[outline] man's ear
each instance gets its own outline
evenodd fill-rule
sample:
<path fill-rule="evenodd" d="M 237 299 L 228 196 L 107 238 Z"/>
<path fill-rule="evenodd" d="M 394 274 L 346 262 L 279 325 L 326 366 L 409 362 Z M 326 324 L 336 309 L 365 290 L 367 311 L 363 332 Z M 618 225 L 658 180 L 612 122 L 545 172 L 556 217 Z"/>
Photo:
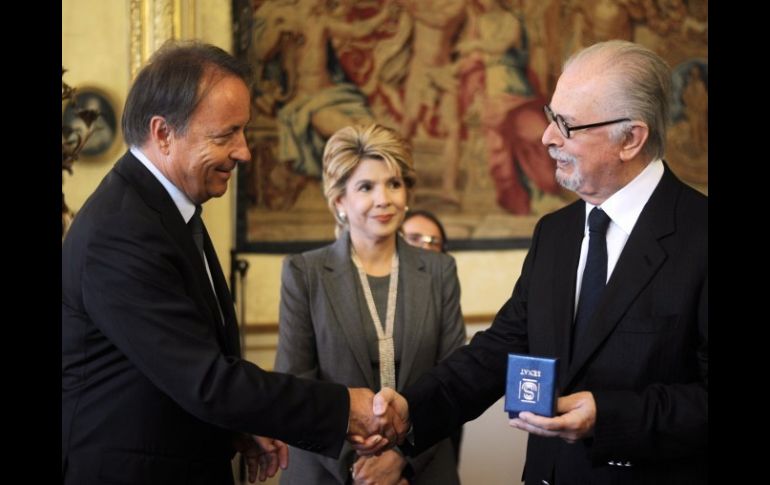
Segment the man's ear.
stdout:
<path fill-rule="evenodd" d="M 647 124 L 643 122 L 634 122 L 632 126 L 625 132 L 620 152 L 620 159 L 625 162 L 632 160 L 640 154 L 649 136 L 649 128 Z"/>
<path fill-rule="evenodd" d="M 151 143 L 153 143 L 161 153 L 168 155 L 170 145 L 172 136 L 172 130 L 168 125 L 164 117 L 155 115 L 150 119 L 150 137 Z"/>

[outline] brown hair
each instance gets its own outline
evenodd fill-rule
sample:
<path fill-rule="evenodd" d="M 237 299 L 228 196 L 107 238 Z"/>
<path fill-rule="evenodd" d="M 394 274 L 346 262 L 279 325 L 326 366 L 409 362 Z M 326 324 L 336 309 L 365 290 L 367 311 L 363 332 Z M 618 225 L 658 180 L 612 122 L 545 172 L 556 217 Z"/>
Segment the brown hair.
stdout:
<path fill-rule="evenodd" d="M 212 75 L 235 76 L 243 80 L 246 85 L 250 85 L 251 71 L 249 65 L 235 58 L 219 47 L 196 41 L 178 41 L 170 40 L 163 44 L 138 74 L 127 96 L 122 118 L 122 132 L 127 145 L 141 146 L 147 140 L 151 118 L 156 115 L 163 116 L 171 127 L 180 134 L 185 134 L 189 120 L 205 93 L 204 77 Z"/>

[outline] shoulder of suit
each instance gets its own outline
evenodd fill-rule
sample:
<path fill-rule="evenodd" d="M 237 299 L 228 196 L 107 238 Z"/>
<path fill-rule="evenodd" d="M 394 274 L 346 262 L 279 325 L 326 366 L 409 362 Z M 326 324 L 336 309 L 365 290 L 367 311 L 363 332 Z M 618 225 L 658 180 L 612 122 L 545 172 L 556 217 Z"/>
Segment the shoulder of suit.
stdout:
<path fill-rule="evenodd" d="M 561 220 L 565 218 L 572 218 L 577 214 L 584 215 L 585 203 L 582 199 L 578 199 L 573 202 L 552 212 L 543 215 L 538 221 L 538 223 L 548 223 Z"/>
<path fill-rule="evenodd" d="M 327 245 L 322 247 L 300 253 L 296 253 L 287 255 L 284 261 L 284 265 L 290 265 L 310 270 L 323 267 L 328 258 L 332 245 Z"/>
<path fill-rule="evenodd" d="M 293 257 L 297 258 L 301 258 L 309 262 L 323 262 L 326 258 L 331 250 L 334 243 L 293 255 Z"/>
<path fill-rule="evenodd" d="M 454 257 L 448 254 L 414 247 L 404 244 L 404 250 L 408 260 L 410 258 L 420 262 L 423 267 L 432 272 L 445 268 L 450 265 L 455 263 Z"/>
<path fill-rule="evenodd" d="M 95 221 L 108 220 L 121 217 L 144 217 L 146 212 L 141 209 L 147 205 L 132 186 L 114 168 L 108 172 L 98 186 L 78 211 L 80 217 L 88 217 Z"/>
<path fill-rule="evenodd" d="M 696 190 L 688 185 L 683 183 L 682 195 L 686 200 L 691 201 L 691 203 L 699 206 L 708 211 L 708 196 Z"/>

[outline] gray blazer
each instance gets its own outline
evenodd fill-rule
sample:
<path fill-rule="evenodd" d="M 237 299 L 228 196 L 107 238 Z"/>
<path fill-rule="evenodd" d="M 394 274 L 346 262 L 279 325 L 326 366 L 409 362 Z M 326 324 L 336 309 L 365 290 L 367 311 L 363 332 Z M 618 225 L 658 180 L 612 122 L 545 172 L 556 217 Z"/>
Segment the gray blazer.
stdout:
<path fill-rule="evenodd" d="M 357 301 L 357 275 L 351 263 L 349 235 L 344 231 L 334 243 L 319 249 L 287 257 L 284 261 L 282 275 L 279 339 L 275 370 L 309 378 L 340 383 L 350 387 L 367 387 L 374 390 L 374 377 L 361 320 L 360 307 Z M 421 374 L 430 369 L 465 342 L 466 335 L 460 307 L 460 290 L 455 261 L 451 256 L 412 247 L 398 236 L 396 249 L 400 258 L 398 292 L 399 305 L 403 304 L 405 320 L 401 339 L 394 344 L 401 347 L 401 361 L 397 383 L 398 391 L 416 381 Z M 349 481 L 349 469 L 357 456 L 347 442 L 337 460 L 292 447 L 290 451 L 290 467 L 281 474 L 281 484 L 343 484 Z M 409 461 L 415 471 L 415 484 L 460 484 L 451 441 L 446 438 Z"/>

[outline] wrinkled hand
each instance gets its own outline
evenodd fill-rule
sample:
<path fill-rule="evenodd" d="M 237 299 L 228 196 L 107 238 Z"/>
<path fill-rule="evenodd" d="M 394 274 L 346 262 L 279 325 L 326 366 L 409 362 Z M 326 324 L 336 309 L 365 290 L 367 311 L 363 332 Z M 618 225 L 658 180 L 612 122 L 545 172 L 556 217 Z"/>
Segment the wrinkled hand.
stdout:
<path fill-rule="evenodd" d="M 279 440 L 265 437 L 253 436 L 243 433 L 235 443 L 235 449 L 242 454 L 246 461 L 248 472 L 248 479 L 250 483 L 254 483 L 258 477 L 261 482 L 264 482 L 267 478 L 275 476 L 279 467 L 285 470 L 288 466 L 288 448 L 286 444 Z"/>
<path fill-rule="evenodd" d="M 405 399 L 393 390 L 385 387 L 375 396 L 369 389 L 361 388 L 349 389 L 351 404 L 351 410 L 349 420 L 348 439 L 359 455 L 370 455 L 380 453 L 386 449 L 402 443 L 408 430 L 408 407 Z"/>
<path fill-rule="evenodd" d="M 388 442 L 388 446 L 377 447 L 367 446 L 369 443 L 361 443 L 364 438 L 353 436 L 353 448 L 357 451 L 359 455 L 368 455 L 377 454 L 384 449 L 403 443 L 410 426 L 409 420 L 408 405 L 407 401 L 393 389 L 385 387 L 380 390 L 372 399 L 371 410 L 375 418 L 383 420 L 393 426 L 384 430 L 384 436 Z"/>
<path fill-rule="evenodd" d="M 371 453 L 377 453 L 387 447 L 389 441 L 382 436 L 383 424 L 379 418 L 373 415 L 372 410 L 372 401 L 374 394 L 372 391 L 366 388 L 348 388 L 350 399 L 350 409 L 347 438 L 356 449 L 366 450 Z"/>
<path fill-rule="evenodd" d="M 529 412 L 521 412 L 518 417 L 509 421 L 510 425 L 515 428 L 544 437 L 558 437 L 569 443 L 573 443 L 581 439 L 592 436 L 596 420 L 596 404 L 591 392 L 583 391 L 559 398 L 557 402 L 557 416 L 552 418 L 542 417 Z"/>
<path fill-rule="evenodd" d="M 359 457 L 352 467 L 351 474 L 355 485 L 397 485 L 402 479 L 401 475 L 403 470 L 406 465 L 406 459 L 394 450 L 388 450 L 377 456 L 363 456 Z"/>
<path fill-rule="evenodd" d="M 408 431 L 409 425 L 409 416 L 408 403 L 405 398 L 393 389 L 388 387 L 384 387 L 373 397 L 373 406 L 372 411 L 377 416 L 384 416 L 388 413 L 393 413 L 398 421 L 403 424 L 403 433 L 399 432 L 400 438 L 399 445 Z"/>

